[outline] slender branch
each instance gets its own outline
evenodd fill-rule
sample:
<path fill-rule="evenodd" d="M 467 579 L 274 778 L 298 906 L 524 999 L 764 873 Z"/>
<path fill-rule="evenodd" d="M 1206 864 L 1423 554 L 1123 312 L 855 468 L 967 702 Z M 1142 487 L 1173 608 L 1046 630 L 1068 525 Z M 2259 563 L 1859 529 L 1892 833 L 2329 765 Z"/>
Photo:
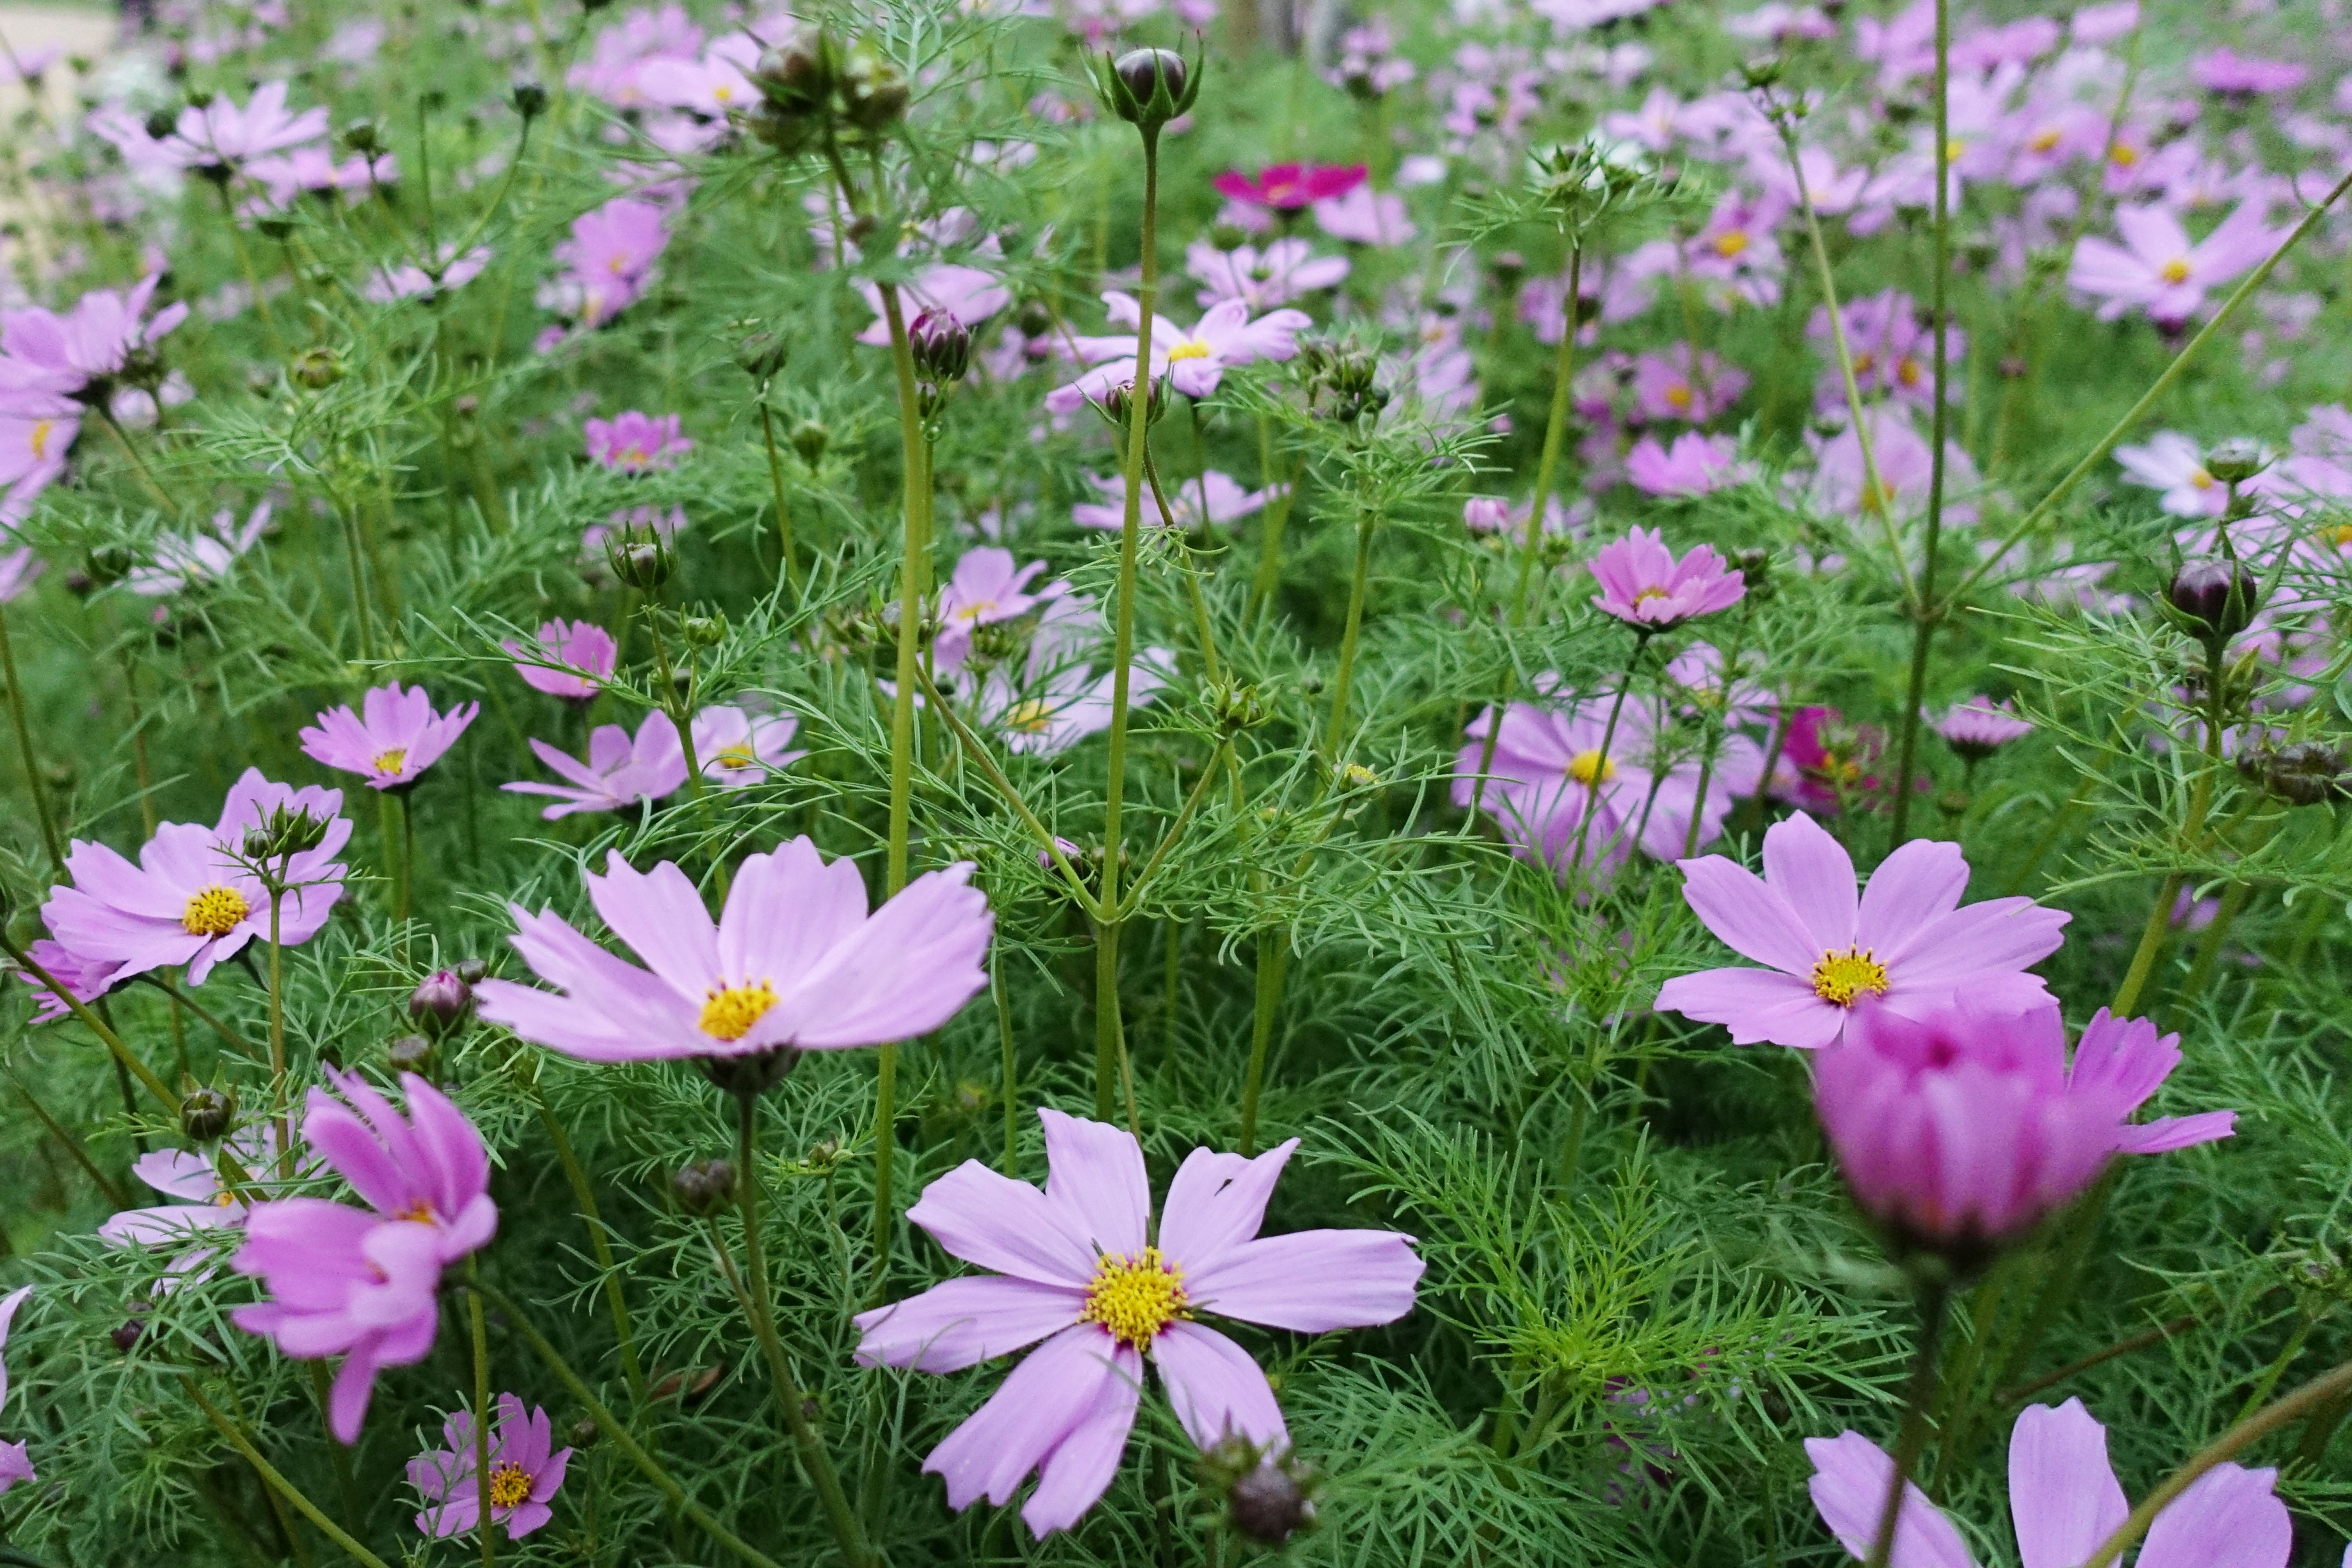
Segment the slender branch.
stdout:
<path fill-rule="evenodd" d="M 194 1377 L 184 1373 L 179 1376 L 184 1388 L 223 1437 L 242 1455 L 272 1490 L 276 1491 L 339 1547 L 367 1568 L 389 1568 L 386 1563 L 332 1521 L 263 1457 L 227 1417 L 205 1399 Z"/>
<path fill-rule="evenodd" d="M 240 1035 L 187 994 L 158 972 L 149 971 L 134 978 L 163 992 L 177 1005 L 184 1006 L 215 1032 L 231 1048 L 248 1055 L 254 1049 Z"/>
<path fill-rule="evenodd" d="M 1554 384 L 1527 527 L 1520 569 L 1510 619 L 1514 626 L 1525 621 L 1540 551 L 1545 510 L 1554 482 L 1573 397 L 1572 390 L 1580 308 L 1582 244 L 1570 244 L 1562 336 L 1555 357 Z"/>
<path fill-rule="evenodd" d="M 168 1114 L 177 1116 L 181 1102 L 146 1065 L 131 1051 L 119 1036 L 22 947 L 0 925 L 0 948 L 5 948 L 13 960 L 34 977 L 67 1007 L 73 1016 L 93 1031 L 121 1064 L 142 1083 Z"/>
<path fill-rule="evenodd" d="M 65 874 L 66 857 L 58 828 L 39 769 L 8 630 L 5 605 L 0 605 L 0 679 L 5 682 L 8 702 L 21 761 L 47 850 L 58 874 Z"/>
<path fill-rule="evenodd" d="M 1937 1355 L 1950 1291 L 1949 1284 L 1940 1279 L 1920 1289 L 1920 1336 L 1907 1387 L 1906 1404 L 1888 1487 L 1871 1550 L 1864 1561 L 1864 1568 L 1887 1568 L 1895 1540 L 1909 1479 L 1927 1441 L 1937 1384 Z"/>
<path fill-rule="evenodd" d="M 110 1203 L 119 1209 L 129 1206 L 130 1199 L 123 1188 L 104 1173 L 94 1162 L 80 1140 L 58 1121 L 12 1072 L 11 1085 L 37 1119 L 91 1179 Z"/>
<path fill-rule="evenodd" d="M 483 1568 L 495 1568 L 496 1560 L 492 1492 L 489 1461 L 490 1441 L 489 1366 L 486 1321 L 480 1293 L 469 1292 L 467 1301 L 470 1322 L 474 1384 L 473 1414 L 473 1445 L 475 1452 L 478 1542 Z M 469 1274 L 475 1271 L 475 1258 L 467 1258 Z"/>
<path fill-rule="evenodd" d="M 560 1121 L 543 1101 L 537 1105 L 539 1115 L 571 1185 L 589 1233 L 614 1323 L 624 1371 L 630 1387 L 634 1409 L 643 1412 L 648 1398 L 620 1276 L 587 1173 L 577 1157 Z"/>
<path fill-rule="evenodd" d="M 917 675 L 930 708 L 943 718 L 965 751 L 979 765 L 983 774 L 1035 835 L 1051 860 L 1062 871 L 1072 898 L 1090 919 L 1101 918 L 1102 907 L 1086 887 L 1084 879 L 1068 858 L 1058 837 L 1040 820 L 998 766 L 985 746 L 959 718 L 927 673 L 919 669 Z"/>
<path fill-rule="evenodd" d="M 1200 776 L 1160 842 L 1134 879 L 1117 913 L 1122 921 L 1134 915 L 1143 891 L 1195 812 L 1209 785 L 1219 776 L 1219 769 L 1230 743 L 1223 742 L 1203 766 Z"/>

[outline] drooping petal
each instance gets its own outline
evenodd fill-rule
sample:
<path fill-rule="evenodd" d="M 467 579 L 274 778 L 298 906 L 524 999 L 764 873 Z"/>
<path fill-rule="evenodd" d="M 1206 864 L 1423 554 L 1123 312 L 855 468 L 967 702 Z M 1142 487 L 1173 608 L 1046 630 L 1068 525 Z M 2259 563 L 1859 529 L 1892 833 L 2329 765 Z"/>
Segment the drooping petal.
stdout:
<path fill-rule="evenodd" d="M 2021 1414 L 2013 1428 L 2009 1455 L 2010 1503 L 2022 1568 L 2078 1568 L 2126 1517 L 2130 1508 L 2108 1461 L 2105 1428 L 2090 1415 L 2079 1399 L 2070 1399 L 2062 1406 L 2032 1405 Z"/>
<path fill-rule="evenodd" d="M 1168 1388 L 1171 1403 L 1188 1434 L 1204 1453 L 1228 1436 L 1238 1436 L 1261 1447 L 1279 1450 L 1290 1445 L 1286 1427 L 1265 1373 L 1240 1345 L 1225 1336 L 1195 1323 L 1181 1321 L 1169 1325 L 1153 1342 L 1152 1356 Z"/>

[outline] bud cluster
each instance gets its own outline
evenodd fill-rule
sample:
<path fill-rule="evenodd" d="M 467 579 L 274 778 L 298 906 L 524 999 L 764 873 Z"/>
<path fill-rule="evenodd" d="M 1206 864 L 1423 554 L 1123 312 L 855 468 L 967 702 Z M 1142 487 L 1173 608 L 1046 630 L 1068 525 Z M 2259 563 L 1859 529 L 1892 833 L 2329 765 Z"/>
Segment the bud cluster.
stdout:
<path fill-rule="evenodd" d="M 1378 360 L 1371 351 L 1352 342 L 1312 339 L 1301 341 L 1299 361 L 1305 373 L 1309 409 L 1316 416 L 1349 426 L 1368 415 L 1377 417 L 1392 395 L 1377 382 Z"/>
<path fill-rule="evenodd" d="M 761 53 L 751 77 L 762 100 L 746 117 L 752 132 L 780 152 L 791 155 L 832 137 L 879 139 L 904 117 L 911 93 L 905 75 L 869 41 L 844 47 L 828 30 L 803 26 Z"/>

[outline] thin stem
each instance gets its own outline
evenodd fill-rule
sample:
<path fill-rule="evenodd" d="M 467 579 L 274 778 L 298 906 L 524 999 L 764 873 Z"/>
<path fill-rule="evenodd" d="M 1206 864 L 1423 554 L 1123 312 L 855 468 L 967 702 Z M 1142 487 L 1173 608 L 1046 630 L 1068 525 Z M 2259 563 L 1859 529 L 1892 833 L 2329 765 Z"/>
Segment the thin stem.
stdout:
<path fill-rule="evenodd" d="M 403 931 L 400 945 L 403 960 L 406 958 L 405 927 L 410 914 L 414 871 L 414 824 L 409 796 L 406 792 L 397 792 L 397 798 L 401 826 L 401 849 L 395 906 L 395 922 Z"/>
<path fill-rule="evenodd" d="M 582 1216 L 587 1227 L 614 1327 L 625 1373 L 630 1387 L 634 1410 L 643 1411 L 648 1398 L 621 1279 L 587 1173 L 579 1161 L 559 1120 L 543 1102 L 536 1108 L 573 1192 Z"/>
<path fill-rule="evenodd" d="M 1525 621 L 1539 555 L 1546 502 L 1551 493 L 1571 405 L 1580 303 L 1582 247 L 1577 243 L 1570 250 L 1568 291 L 1563 303 L 1564 325 L 1555 361 L 1554 384 L 1530 508 L 1511 620 L 1515 626 Z"/>
<path fill-rule="evenodd" d="M 92 1180 L 110 1204 L 119 1209 L 130 1206 L 130 1199 L 125 1191 L 96 1164 L 80 1140 L 56 1120 L 20 1081 L 11 1076 L 11 1086 L 47 1130 Z"/>
<path fill-rule="evenodd" d="M 1906 1390 L 1906 1405 L 1894 1455 L 1894 1466 L 1871 1550 L 1864 1561 L 1864 1568 L 1886 1568 L 1894 1545 L 1911 1471 L 1916 1466 L 1928 1436 L 1929 1416 L 1937 1388 L 1937 1358 L 1949 1292 L 1949 1285 L 1939 1279 L 1920 1289 L 1921 1331 Z"/>
<path fill-rule="evenodd" d="M 981 767 L 982 772 L 1038 837 L 1046 855 L 1062 873 L 1073 899 L 1090 919 L 1100 917 L 1101 909 L 1055 835 L 1035 815 L 996 764 L 985 747 L 955 713 L 927 674 L 919 669 L 918 676 L 931 709 L 944 720 L 968 755 Z"/>
<path fill-rule="evenodd" d="M 1267 930 L 1259 935 L 1255 979 L 1252 1041 L 1242 1102 L 1239 1151 L 1245 1158 L 1255 1154 L 1256 1122 L 1272 1036 L 1289 964 L 1290 949 L 1286 933 Z"/>
<path fill-rule="evenodd" d="M 158 972 L 151 971 L 135 978 L 164 993 L 176 1007 L 185 1007 L 211 1028 L 233 1049 L 249 1055 L 251 1048 L 240 1035 Z"/>
<path fill-rule="evenodd" d="M 1017 1057 L 1008 995 L 1003 984 L 1000 964 L 992 966 L 992 991 L 999 1027 L 1002 1054 L 1004 1145 L 1002 1171 L 1008 1177 L 1018 1175 L 1017 1110 Z"/>
<path fill-rule="evenodd" d="M 745 1249 L 747 1302 L 754 1331 L 768 1365 L 794 1451 L 815 1489 L 846 1562 L 858 1566 L 874 1561 L 863 1531 L 823 1442 L 812 1426 L 774 1326 L 760 1232 L 759 1196 L 762 1184 L 758 1174 L 756 1136 L 758 1100 L 755 1094 L 738 1094 L 738 1191 Z"/>
<path fill-rule="evenodd" d="M 268 983 L 270 1026 L 270 1053 L 272 1068 L 272 1096 L 282 1103 L 289 1074 L 284 1036 L 281 918 L 285 862 L 281 861 L 279 875 L 269 881 L 270 906 Z M 276 1123 L 281 1156 L 280 1179 L 293 1179 L 293 1151 L 290 1118 L 282 1109 Z"/>
<path fill-rule="evenodd" d="M 5 605 L 0 605 L 0 679 L 5 679 L 11 716 L 22 763 L 47 853 L 58 874 L 65 870 L 65 850 L 39 768 L 7 627 Z"/>
<path fill-rule="evenodd" d="M 2170 1021 L 2177 1026 L 2211 977 L 2233 921 L 2243 910 L 2254 889 L 2249 881 L 2234 881 L 2225 889 L 2214 919 L 2180 987 L 2172 999 L 2168 1009 Z"/>
<path fill-rule="evenodd" d="M 1117 914 L 1122 920 L 1131 917 L 1139 906 L 1140 896 L 1194 814 L 1211 784 L 1219 776 L 1219 769 L 1227 753 L 1229 742 L 1222 742 L 1202 769 L 1201 774 L 1171 824 L 1132 882 Z"/>
<path fill-rule="evenodd" d="M 1377 514 L 1370 509 L 1360 510 L 1353 569 L 1337 671 L 1334 679 L 1331 711 L 1325 739 L 1326 760 L 1336 764 L 1345 740 L 1348 705 L 1369 581 L 1369 566 Z"/>
<path fill-rule="evenodd" d="M 793 527 L 785 498 L 783 473 L 772 426 L 772 413 L 767 404 L 763 385 L 759 402 L 761 423 L 776 510 L 783 584 L 788 591 L 792 589 L 794 556 Z"/>
<path fill-rule="evenodd" d="M 489 1371 L 486 1321 L 480 1293 L 468 1292 L 474 1378 L 473 1423 L 479 1548 L 484 1568 L 495 1568 L 495 1534 L 489 1461 Z M 468 1258 L 468 1268 L 471 1273 L 474 1259 Z"/>
<path fill-rule="evenodd" d="M 1156 466 L 1147 447 L 1145 457 L 1145 475 L 1173 550 L 1178 552 L 1203 661 L 1203 674 L 1213 685 L 1223 679 L 1210 614 L 1197 566 L 1192 561 L 1192 546 L 1181 538 L 1156 471 Z"/>
<path fill-rule="evenodd" d="M 2128 1337 L 2018 1387 L 1998 1391 L 1992 1397 L 1995 1404 L 2002 1405 L 2018 1404 L 2108 1361 L 2151 1347 L 2196 1327 L 2201 1321 L 2201 1314 L 2192 1312 Z"/>
<path fill-rule="evenodd" d="M 467 1288 L 483 1295 L 504 1314 L 509 1322 L 622 1452 L 670 1502 L 692 1522 L 752 1568 L 782 1567 L 731 1532 L 687 1494 L 593 1394 L 544 1336 L 525 1318 L 518 1302 L 497 1289 L 477 1280 L 468 1282 Z"/>
<path fill-rule="evenodd" d="M 1642 658 L 1649 643 L 1650 632 L 1637 628 L 1635 642 L 1621 679 L 1620 689 L 1611 707 L 1601 745 L 1593 760 L 1591 776 L 1585 783 L 1587 793 L 1580 816 L 1571 865 L 1583 866 L 1592 817 L 1596 815 L 1600 791 L 1609 779 L 1613 739 Z"/>
<path fill-rule="evenodd" d="M 1252 617 L 1268 611 L 1279 585 L 1282 558 L 1281 550 L 1282 538 L 1295 492 L 1295 485 L 1276 485 L 1274 473 L 1271 422 L 1262 416 L 1259 420 L 1260 473 L 1261 487 L 1271 492 L 1263 513 L 1260 563 L 1251 587 L 1249 612 Z"/>
<path fill-rule="evenodd" d="M 13 960 L 68 1009 L 72 1016 L 93 1031 L 112 1054 L 119 1064 L 139 1079 L 169 1115 L 177 1116 L 181 1101 L 145 1064 L 131 1051 L 116 1032 L 70 992 L 68 988 L 7 935 L 5 925 L 0 923 L 0 948 L 5 948 Z"/>
<path fill-rule="evenodd" d="M 194 1377 L 183 1373 L 179 1378 L 186 1392 L 225 1439 L 252 1466 L 268 1488 L 284 1499 L 345 1552 L 368 1568 L 389 1568 L 383 1561 L 337 1524 L 275 1468 L 258 1451 L 224 1414 L 206 1401 Z"/>

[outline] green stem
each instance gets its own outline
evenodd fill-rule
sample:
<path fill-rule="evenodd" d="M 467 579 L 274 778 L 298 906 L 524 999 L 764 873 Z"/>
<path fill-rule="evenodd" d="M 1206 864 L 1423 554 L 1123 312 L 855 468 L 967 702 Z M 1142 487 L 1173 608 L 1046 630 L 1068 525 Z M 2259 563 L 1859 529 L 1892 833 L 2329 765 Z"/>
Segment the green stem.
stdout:
<path fill-rule="evenodd" d="M 28 952 L 5 932 L 5 924 L 0 924 L 0 948 L 5 948 L 14 961 L 68 1009 L 73 1016 L 95 1033 L 121 1067 L 141 1081 L 169 1116 L 177 1117 L 181 1102 L 145 1063 L 134 1055 L 111 1027 L 69 992 L 64 984 L 31 957 Z"/>
<path fill-rule="evenodd" d="M 41 1123 L 92 1180 L 110 1204 L 119 1209 L 130 1206 L 131 1199 L 122 1188 L 96 1164 L 80 1140 L 57 1121 L 23 1084 L 11 1075 L 11 1085 Z"/>
<path fill-rule="evenodd" d="M 468 1292 L 474 1378 L 473 1423 L 479 1548 L 484 1568 L 495 1568 L 495 1527 L 492 1515 L 492 1494 L 489 1467 L 490 1439 L 489 1368 L 486 1320 L 479 1292 Z M 474 1272 L 474 1259 L 468 1258 L 468 1273 Z"/>
<path fill-rule="evenodd" d="M 1259 425 L 1261 487 L 1276 493 L 1270 494 L 1263 516 L 1260 562 L 1251 589 L 1249 613 L 1252 618 L 1269 610 L 1280 583 L 1282 538 L 1295 495 L 1295 483 L 1277 486 L 1274 475 L 1271 423 L 1261 415 Z"/>
<path fill-rule="evenodd" d="M 1572 393 L 1580 289 L 1581 244 L 1570 246 L 1568 289 L 1563 304 L 1564 319 L 1562 336 L 1556 353 L 1553 388 L 1527 527 L 1511 622 L 1515 626 L 1525 622 L 1540 553 L 1545 509 L 1555 479 L 1573 397 Z"/>
<path fill-rule="evenodd" d="M 997 965 L 992 965 L 992 990 L 999 1028 L 1002 1053 L 1004 1150 L 1002 1171 L 1008 1177 L 1018 1175 L 1017 1110 L 1017 1059 L 1009 998 L 1003 981 L 1000 958 Z"/>
<path fill-rule="evenodd" d="M 1210 613 L 1191 544 L 1177 531 L 1175 521 L 1156 471 L 1156 466 L 1147 447 L 1145 457 L 1145 475 L 1164 526 L 1168 530 L 1171 551 L 1178 554 L 1203 662 L 1203 673 L 1209 683 L 1215 684 L 1223 679 Z"/>
<path fill-rule="evenodd" d="M 1252 1042 L 1242 1102 L 1239 1149 L 1244 1158 L 1255 1154 L 1256 1121 L 1271 1040 L 1290 961 L 1290 948 L 1286 933 L 1267 930 L 1259 934 L 1255 980 Z"/>
<path fill-rule="evenodd" d="M 1613 739 L 1641 659 L 1652 635 L 1647 629 L 1636 628 L 1636 640 L 1622 677 L 1619 690 L 1611 707 L 1601 746 L 1592 765 L 1570 865 L 1583 867 L 1592 817 L 1596 815 L 1600 791 L 1609 779 Z"/>
<path fill-rule="evenodd" d="M 240 1035 L 158 972 L 152 971 L 137 977 L 139 981 L 164 993 L 175 1007 L 184 1007 L 212 1029 L 227 1046 L 240 1053 L 249 1053 L 251 1048 Z"/>
<path fill-rule="evenodd" d="M 793 529 L 786 503 L 782 468 L 772 426 L 772 416 L 767 404 L 763 386 L 759 402 L 761 422 L 777 517 L 783 585 L 788 591 L 792 589 L 794 555 Z"/>
<path fill-rule="evenodd" d="M 0 679 L 5 679 L 11 716 L 29 793 L 34 803 L 45 847 L 57 871 L 61 875 L 65 872 L 65 850 L 39 768 L 7 627 L 5 605 L 0 605 Z"/>
<path fill-rule="evenodd" d="M 1925 1447 L 1929 1430 L 1929 1416 L 1937 1388 L 1937 1358 L 1950 1288 L 1941 1279 L 1920 1288 L 1921 1332 L 1906 1389 L 1906 1404 L 1894 1456 L 1894 1466 L 1871 1550 L 1864 1560 L 1864 1568 L 1887 1568 L 1906 1493 L 1906 1483 Z"/>
<path fill-rule="evenodd" d="M 179 1378 L 185 1391 L 228 1443 L 252 1466 L 268 1488 L 297 1510 L 332 1542 L 359 1563 L 370 1568 L 387 1568 L 386 1563 L 338 1525 L 269 1463 L 227 1417 L 205 1398 L 194 1377 L 183 1373 Z"/>
<path fill-rule="evenodd" d="M 1325 742 L 1326 762 L 1336 765 L 1345 741 L 1348 706 L 1369 581 L 1369 567 L 1377 514 L 1369 508 L 1360 510 L 1353 569 L 1337 670 L 1334 679 L 1331 711 Z"/>
<path fill-rule="evenodd" d="M 283 889 L 282 876 L 290 857 L 280 861 L 279 874 L 269 880 L 270 909 L 268 969 L 273 1097 L 283 1106 L 288 1089 L 289 1071 L 284 1036 L 281 922 Z M 282 1108 L 276 1127 L 280 1149 L 280 1179 L 291 1181 L 293 1174 L 293 1150 L 290 1117 Z"/>
<path fill-rule="evenodd" d="M 502 1291 L 478 1281 L 470 1281 L 467 1288 L 480 1293 L 504 1314 L 509 1322 L 622 1452 L 670 1502 L 692 1522 L 752 1568 L 782 1567 L 731 1532 L 686 1493 L 588 1387 L 544 1336 L 524 1316 L 519 1304 Z"/>
<path fill-rule="evenodd" d="M 2211 976 L 2232 923 L 2247 904 L 2254 889 L 2251 883 L 2235 880 L 2225 889 L 2214 920 L 2205 934 L 2189 971 L 2171 1002 L 2168 1011 L 2170 1020 L 2177 1026 Z"/>
<path fill-rule="evenodd" d="M 574 1152 L 560 1121 L 542 1101 L 536 1108 L 572 1190 L 581 1215 L 587 1226 L 616 1334 L 624 1371 L 631 1391 L 633 1408 L 642 1413 L 647 1403 L 646 1390 L 621 1279 L 588 1175 Z"/>

